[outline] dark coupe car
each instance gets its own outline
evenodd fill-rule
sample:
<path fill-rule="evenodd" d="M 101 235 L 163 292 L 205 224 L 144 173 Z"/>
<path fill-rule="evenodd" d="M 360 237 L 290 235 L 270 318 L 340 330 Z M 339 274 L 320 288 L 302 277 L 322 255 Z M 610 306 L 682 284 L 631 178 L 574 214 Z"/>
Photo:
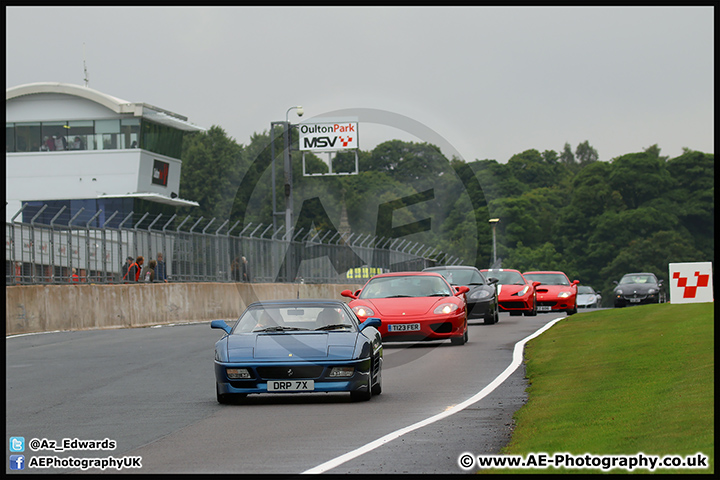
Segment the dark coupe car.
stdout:
<path fill-rule="evenodd" d="M 497 289 L 495 285 L 498 280 L 488 280 L 477 268 L 470 266 L 445 266 L 441 267 L 430 267 L 422 271 L 440 273 L 452 286 L 467 286 L 469 290 L 466 295 L 468 319 L 483 318 L 485 324 L 493 324 L 498 322 L 499 318 L 499 306 Z"/>
<path fill-rule="evenodd" d="M 620 282 L 614 281 L 613 283 L 617 285 L 614 289 L 614 307 L 623 307 L 627 305 L 634 305 L 654 303 L 664 303 L 666 295 L 663 285 L 663 281 L 658 279 L 654 274 L 645 272 L 646 273 L 632 273 L 626 274 L 621 278 Z"/>
<path fill-rule="evenodd" d="M 383 321 L 379 329 L 384 341 L 413 341 L 450 339 L 453 345 L 464 345 L 468 339 L 467 310 L 464 296 L 469 290 L 466 286 L 453 287 L 441 275 L 431 272 L 393 272 L 374 276 L 359 290 L 354 293 L 346 289 L 341 294 L 352 299 L 348 304 L 361 320 L 368 317 L 378 317 Z"/>
<path fill-rule="evenodd" d="M 382 391 L 382 372 L 383 356 L 382 339 L 378 329 L 382 321 L 370 317 L 361 323 L 345 302 L 332 300 L 288 300 L 280 301 L 257 302 L 250 305 L 231 329 L 222 319 L 211 322 L 211 328 L 221 329 L 226 333 L 215 345 L 215 371 L 217 401 L 223 404 L 250 394 L 271 393 L 349 392 L 353 400 L 368 400 Z"/>

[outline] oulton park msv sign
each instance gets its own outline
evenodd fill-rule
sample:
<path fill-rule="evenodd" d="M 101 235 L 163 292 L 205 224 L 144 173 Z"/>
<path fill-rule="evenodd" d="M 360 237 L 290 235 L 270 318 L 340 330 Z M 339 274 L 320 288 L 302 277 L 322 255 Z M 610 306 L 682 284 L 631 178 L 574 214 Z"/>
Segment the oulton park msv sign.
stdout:
<path fill-rule="evenodd" d="M 358 148 L 358 121 L 342 120 L 333 121 L 329 120 L 320 120 L 314 123 L 302 123 L 298 125 L 299 131 L 299 147 L 301 151 L 327 152 Z"/>

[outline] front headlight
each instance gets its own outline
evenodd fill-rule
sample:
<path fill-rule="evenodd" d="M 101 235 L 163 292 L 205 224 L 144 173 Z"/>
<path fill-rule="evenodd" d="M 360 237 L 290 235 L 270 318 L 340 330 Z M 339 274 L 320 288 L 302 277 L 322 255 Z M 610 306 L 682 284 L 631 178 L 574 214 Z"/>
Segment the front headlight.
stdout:
<path fill-rule="evenodd" d="M 446 303 L 438 306 L 434 311 L 435 314 L 448 314 L 453 312 L 459 308 L 459 306 L 453 303 Z"/>
<path fill-rule="evenodd" d="M 252 378 L 248 369 L 244 368 L 226 368 L 226 372 L 229 379 L 248 379 Z"/>
<path fill-rule="evenodd" d="M 375 315 L 374 311 L 370 308 L 366 306 L 356 306 L 352 308 L 352 309 L 358 317 L 366 317 Z"/>
<path fill-rule="evenodd" d="M 559 298 L 569 298 L 567 297 L 571 296 L 571 292 L 563 291 L 564 292 L 560 292 L 558 295 Z"/>
<path fill-rule="evenodd" d="M 618 295 L 622 295 L 623 293 L 622 289 L 618 289 L 614 291 L 616 292 L 615 293 Z"/>
<path fill-rule="evenodd" d="M 470 298 L 473 299 L 477 300 L 489 297 L 491 293 L 485 290 L 478 290 L 470 295 Z"/>
<path fill-rule="evenodd" d="M 349 367 L 346 366 L 342 367 L 333 367 L 330 372 L 328 376 L 332 378 L 342 378 L 351 377 L 354 373 L 354 367 Z"/>
<path fill-rule="evenodd" d="M 519 296 L 523 296 L 526 294 L 530 287 L 527 284 L 526 286 L 515 294 L 515 295 Z"/>
<path fill-rule="evenodd" d="M 657 290 L 655 289 L 649 289 L 647 293 L 651 295 L 657 293 Z"/>

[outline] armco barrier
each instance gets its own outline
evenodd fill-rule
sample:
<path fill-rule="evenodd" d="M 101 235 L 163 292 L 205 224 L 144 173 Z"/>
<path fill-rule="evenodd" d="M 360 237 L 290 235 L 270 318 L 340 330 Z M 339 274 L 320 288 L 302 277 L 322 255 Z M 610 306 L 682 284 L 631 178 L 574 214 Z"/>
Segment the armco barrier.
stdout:
<path fill-rule="evenodd" d="M 6 287 L 6 335 L 53 331 L 144 327 L 155 325 L 185 322 L 207 321 L 216 319 L 235 320 L 249 303 L 259 300 L 318 298 L 347 300 L 339 294 L 343 289 L 357 289 L 358 285 L 330 284 L 284 284 L 210 283 L 155 283 L 127 285 L 35 285 Z"/>

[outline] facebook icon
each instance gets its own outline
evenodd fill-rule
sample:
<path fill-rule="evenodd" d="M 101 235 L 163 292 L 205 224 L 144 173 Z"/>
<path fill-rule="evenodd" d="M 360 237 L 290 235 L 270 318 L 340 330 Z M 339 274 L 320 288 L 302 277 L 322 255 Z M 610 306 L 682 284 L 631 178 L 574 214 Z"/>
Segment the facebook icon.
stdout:
<path fill-rule="evenodd" d="M 24 467 L 25 459 L 24 455 L 10 455 L 10 456 L 9 460 L 10 464 L 9 466 L 11 470 L 24 470 Z"/>

